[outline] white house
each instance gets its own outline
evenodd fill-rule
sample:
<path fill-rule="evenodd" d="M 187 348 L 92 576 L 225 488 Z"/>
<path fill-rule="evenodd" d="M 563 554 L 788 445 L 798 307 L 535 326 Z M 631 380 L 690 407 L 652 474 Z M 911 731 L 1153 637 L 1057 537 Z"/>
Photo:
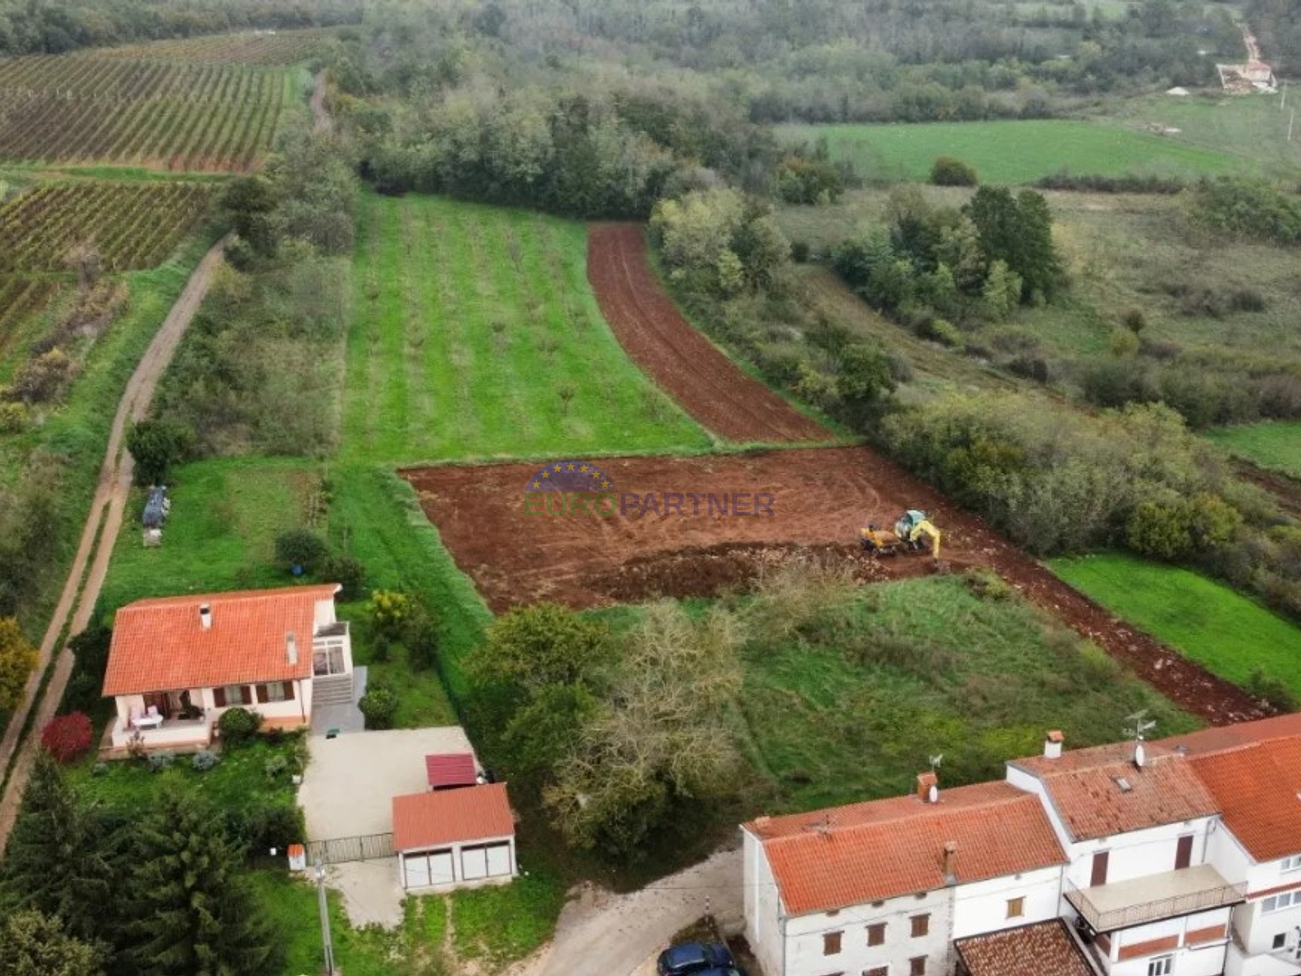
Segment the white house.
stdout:
<path fill-rule="evenodd" d="M 1063 874 L 1061 914 L 1093 948 L 1094 961 L 1107 976 L 1215 976 L 1224 971 L 1232 906 L 1243 900 L 1242 889 L 1231 884 L 1207 859 L 1209 835 L 1219 808 L 1186 756 L 1161 743 L 1123 743 L 1063 753 L 1059 735 L 1050 739 L 1043 756 L 1009 762 L 1006 782 L 1039 797 L 1069 860 Z"/>
<path fill-rule="evenodd" d="M 749 943 L 765 972 L 777 976 L 831 976 L 837 974 L 876 976 L 945 976 L 953 970 L 955 937 L 1013 927 L 1057 917 L 1063 850 L 1037 798 L 1000 782 L 940 791 L 933 773 L 919 775 L 916 794 L 804 814 L 758 819 L 743 825 L 746 924 Z"/>
<path fill-rule="evenodd" d="M 1049 732 L 1043 755 L 1009 762 L 1005 782 L 940 791 L 930 773 L 919 777 L 918 794 L 778 818 L 760 818 L 743 825 L 746 920 L 749 941 L 768 976 L 939 976 L 952 971 L 965 976 L 1301 976 L 1301 715 L 1289 715 L 1152 742 L 1131 742 L 1066 752 L 1061 732 Z"/>
<path fill-rule="evenodd" d="M 436 891 L 479 884 L 510 882 L 517 872 L 514 826 L 505 784 L 495 783 L 429 791 L 392 798 L 393 847 L 397 854 L 399 882 L 407 892 Z"/>
<path fill-rule="evenodd" d="M 334 597 L 340 588 L 336 583 L 267 590 L 147 599 L 128 604 L 117 612 L 102 694 L 116 699 L 117 717 L 111 733 L 113 747 L 123 749 L 134 741 L 144 748 L 200 748 L 211 743 L 217 719 L 225 709 L 241 705 L 262 714 L 265 726 L 297 727 L 310 724 L 314 693 L 336 695 L 344 684 L 350 697 L 353 666 L 348 624 L 335 619 Z"/>

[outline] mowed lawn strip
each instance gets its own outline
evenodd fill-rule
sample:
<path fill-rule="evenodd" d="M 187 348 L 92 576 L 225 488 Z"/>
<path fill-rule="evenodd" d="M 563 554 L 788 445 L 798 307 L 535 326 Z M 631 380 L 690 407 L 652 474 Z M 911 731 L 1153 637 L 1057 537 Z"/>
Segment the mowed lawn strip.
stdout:
<path fill-rule="evenodd" d="M 586 279 L 586 231 L 580 224 L 510 210 L 415 196 L 395 200 L 368 193 L 361 198 L 360 232 L 356 256 L 354 319 L 349 333 L 342 456 L 350 461 L 396 463 L 477 458 L 705 449 L 711 441 L 680 409 L 664 403 L 656 388 L 630 362 L 603 321 Z"/>
<path fill-rule="evenodd" d="M 1172 647 L 1215 674 L 1239 685 L 1247 685 L 1255 671 L 1285 684 L 1296 697 L 1301 697 L 1301 629 L 1221 584 L 1188 570 L 1146 562 L 1120 554 L 1052 560 L 1049 565 L 1054 573 L 1104 607 Z"/>
<path fill-rule="evenodd" d="M 827 138 L 832 159 L 852 162 L 859 175 L 870 180 L 889 179 L 926 180 L 936 156 L 954 156 L 975 167 L 983 183 L 1024 184 L 1064 170 L 1076 175 L 1116 176 L 1133 173 L 1189 178 L 1235 173 L 1241 170 L 1244 160 L 1215 150 L 1180 143 L 1177 136 L 1160 136 L 1093 122 L 1065 120 L 1034 120 L 982 122 L 872 125 L 843 124 L 779 126 L 779 137 L 788 143 Z"/>
<path fill-rule="evenodd" d="M 1205 436 L 1225 449 L 1262 467 L 1279 471 L 1301 479 L 1301 422 L 1269 422 L 1207 431 Z"/>

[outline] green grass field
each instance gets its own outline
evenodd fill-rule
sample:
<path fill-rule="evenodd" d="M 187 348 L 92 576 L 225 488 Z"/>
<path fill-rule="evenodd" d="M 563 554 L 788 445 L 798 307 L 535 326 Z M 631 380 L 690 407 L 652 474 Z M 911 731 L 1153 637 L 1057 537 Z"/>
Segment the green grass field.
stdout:
<path fill-rule="evenodd" d="M 1055 574 L 1114 613 L 1151 634 L 1219 676 L 1239 685 L 1246 685 L 1258 669 L 1265 676 L 1284 683 L 1295 696 L 1301 696 L 1301 673 L 1296 666 L 1301 657 L 1301 629 L 1226 587 L 1193 572 L 1118 555 L 1055 559 L 1048 564 Z"/>
<path fill-rule="evenodd" d="M 851 162 L 860 176 L 870 181 L 925 181 L 936 156 L 954 156 L 975 167 L 982 182 L 997 184 L 1023 184 L 1065 170 L 1077 175 L 1149 174 L 1190 178 L 1239 172 L 1244 160 L 1221 151 L 1182 143 L 1177 136 L 1162 136 L 1094 122 L 1059 120 L 958 123 L 866 125 L 779 125 L 778 137 L 787 143 L 827 138 L 833 159 Z"/>
<path fill-rule="evenodd" d="M 414 196 L 397 200 L 363 195 L 354 274 L 353 322 L 348 337 L 342 456 L 351 459 L 382 462 L 702 449 L 710 439 L 630 362 L 604 322 L 585 277 L 586 231 L 583 225 L 523 212 Z"/>
<path fill-rule="evenodd" d="M 1227 450 L 1264 468 L 1276 470 L 1301 479 L 1301 422 L 1268 422 L 1256 424 L 1210 430 L 1205 433 L 1206 437 Z"/>

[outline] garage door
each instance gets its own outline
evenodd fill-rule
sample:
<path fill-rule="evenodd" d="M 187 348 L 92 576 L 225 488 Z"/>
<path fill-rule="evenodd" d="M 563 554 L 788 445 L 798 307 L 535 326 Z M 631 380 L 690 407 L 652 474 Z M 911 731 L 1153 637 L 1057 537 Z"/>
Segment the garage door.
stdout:
<path fill-rule="evenodd" d="M 467 880 L 481 879 L 488 876 L 486 848 L 482 846 L 461 848 L 462 868 L 462 879 Z"/>
<path fill-rule="evenodd" d="M 404 883 L 406 888 L 416 888 L 428 886 L 430 882 L 429 867 L 429 858 L 423 854 L 412 854 L 404 856 Z"/>
<path fill-rule="evenodd" d="M 429 857 L 431 884 L 448 884 L 455 880 L 453 870 L 453 855 L 450 849 L 436 851 L 431 851 Z"/>
<path fill-rule="evenodd" d="M 499 843 L 486 846 L 487 860 L 487 871 L 489 876 L 501 876 L 511 874 L 510 851 L 510 843 Z"/>

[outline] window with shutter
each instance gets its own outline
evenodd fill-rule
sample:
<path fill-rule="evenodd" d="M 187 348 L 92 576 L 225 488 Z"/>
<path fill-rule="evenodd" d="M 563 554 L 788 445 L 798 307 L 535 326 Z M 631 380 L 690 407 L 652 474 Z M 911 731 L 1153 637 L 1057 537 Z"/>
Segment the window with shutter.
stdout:
<path fill-rule="evenodd" d="M 823 937 L 824 941 L 824 955 L 829 955 L 841 953 L 841 947 L 843 932 L 838 931 L 834 932 L 824 933 Z"/>
<path fill-rule="evenodd" d="M 910 959 L 910 976 L 925 976 L 927 957 L 923 956 L 915 957 Z"/>
<path fill-rule="evenodd" d="M 283 700 L 287 701 L 291 701 L 295 700 L 295 693 L 294 682 L 290 681 L 283 682 Z"/>
<path fill-rule="evenodd" d="M 213 688 L 214 703 L 215 707 L 222 708 L 227 706 L 225 688 Z"/>
<path fill-rule="evenodd" d="M 876 923 L 867 925 L 867 946 L 876 946 L 884 943 L 886 927 L 885 923 Z"/>
<path fill-rule="evenodd" d="M 254 686 L 255 694 L 256 696 L 254 700 L 259 703 L 265 703 L 269 701 L 268 692 L 268 685 L 264 684 L 259 684 Z"/>
<path fill-rule="evenodd" d="M 923 914 L 910 917 L 911 927 L 911 936 L 915 938 L 928 935 L 929 929 L 929 914 Z"/>

